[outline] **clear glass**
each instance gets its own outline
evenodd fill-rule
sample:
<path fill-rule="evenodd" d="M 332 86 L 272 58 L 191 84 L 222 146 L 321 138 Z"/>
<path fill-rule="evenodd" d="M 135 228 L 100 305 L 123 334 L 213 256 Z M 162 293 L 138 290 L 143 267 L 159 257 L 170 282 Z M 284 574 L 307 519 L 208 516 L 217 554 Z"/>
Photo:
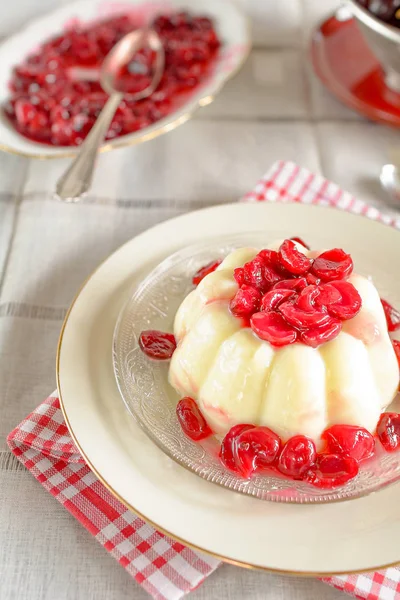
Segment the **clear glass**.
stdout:
<path fill-rule="evenodd" d="M 231 490 L 266 500 L 293 503 L 321 503 L 352 499 L 368 494 L 400 479 L 400 451 L 389 454 L 379 448 L 375 456 L 361 465 L 359 475 L 344 486 L 330 490 L 319 490 L 302 481 L 296 481 L 274 475 L 255 476 L 250 480 L 244 480 L 224 468 L 218 458 L 219 441 L 213 437 L 201 443 L 194 442 L 185 436 L 176 418 L 175 409 L 179 397 L 168 382 L 168 362 L 158 362 L 148 359 L 139 348 L 138 339 L 141 332 L 146 329 L 158 329 L 172 332 L 175 313 L 185 296 L 193 289 L 192 276 L 204 264 L 225 256 L 234 249 L 245 246 L 264 247 L 268 245 L 265 233 L 251 233 L 217 238 L 179 251 L 162 262 L 137 288 L 121 312 L 114 332 L 113 349 L 114 372 L 121 395 L 129 411 L 149 437 L 172 459 L 201 477 Z M 393 405 L 389 409 L 399 412 Z"/>

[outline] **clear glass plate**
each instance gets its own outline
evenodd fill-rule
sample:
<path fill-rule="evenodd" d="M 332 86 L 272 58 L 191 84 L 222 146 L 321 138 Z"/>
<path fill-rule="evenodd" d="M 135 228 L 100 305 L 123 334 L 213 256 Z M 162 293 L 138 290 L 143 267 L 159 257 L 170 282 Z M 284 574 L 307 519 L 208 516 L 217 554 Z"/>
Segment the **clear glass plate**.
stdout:
<path fill-rule="evenodd" d="M 146 329 L 158 329 L 172 332 L 175 313 L 185 296 L 193 289 L 192 276 L 204 264 L 225 256 L 234 249 L 245 246 L 265 247 L 270 241 L 264 232 L 225 236 L 183 249 L 169 257 L 153 270 L 134 292 L 119 315 L 113 338 L 113 362 L 116 379 L 122 397 L 129 411 L 150 438 L 172 459 L 201 477 L 231 490 L 266 500 L 293 503 L 314 503 L 331 502 L 356 498 L 378 490 L 400 479 L 400 452 L 389 454 L 378 448 L 374 458 L 362 463 L 358 476 L 343 486 L 330 490 L 319 490 L 302 481 L 295 481 L 274 475 L 255 476 L 250 480 L 244 480 L 224 468 L 218 458 L 219 441 L 212 437 L 199 444 L 187 438 L 182 431 L 175 414 L 175 408 L 179 397 L 168 382 L 168 363 L 149 360 L 141 351 L 138 344 L 139 334 Z M 389 409 L 399 412 L 398 407 L 392 405 Z"/>

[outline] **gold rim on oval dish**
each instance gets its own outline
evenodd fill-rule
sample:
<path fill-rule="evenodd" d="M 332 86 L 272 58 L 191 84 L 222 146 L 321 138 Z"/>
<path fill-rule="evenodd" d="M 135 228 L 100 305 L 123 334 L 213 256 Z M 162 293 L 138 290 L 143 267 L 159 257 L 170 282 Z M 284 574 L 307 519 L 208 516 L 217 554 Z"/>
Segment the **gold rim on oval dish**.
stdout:
<path fill-rule="evenodd" d="M 195 113 L 201 108 L 207 106 L 212 103 L 228 81 L 234 77 L 239 71 L 248 57 L 252 47 L 250 18 L 241 11 L 235 3 L 235 7 L 246 24 L 247 34 L 247 42 L 241 58 L 235 68 L 226 76 L 221 80 L 219 84 L 214 90 L 212 94 L 207 94 L 198 99 L 194 107 L 176 118 L 151 132 L 145 133 L 134 139 L 125 139 L 137 134 L 127 134 L 110 142 L 104 144 L 99 148 L 98 153 L 104 153 L 116 149 L 124 148 L 154 139 L 176 128 L 191 119 Z M 35 154 L 17 150 L 13 147 L 0 142 L 0 151 L 25 158 L 44 160 L 71 158 L 75 157 L 79 150 L 79 146 L 73 151 L 67 151 L 54 154 L 42 154 L 39 152 Z M 14 37 L 21 34 L 35 23 L 32 23 L 28 26 L 21 29 L 11 36 L 5 39 L 0 46 L 4 44 Z M 47 16 L 55 15 L 58 9 L 47 14 Z"/>
<path fill-rule="evenodd" d="M 256 565 L 227 557 L 196 545 L 170 532 L 138 510 L 118 493 L 104 478 L 91 461 L 83 449 L 71 425 L 63 401 L 60 380 L 60 358 L 64 333 L 74 306 L 87 284 L 106 262 L 132 240 L 123 244 L 97 266 L 84 281 L 70 304 L 62 325 L 57 346 L 56 359 L 56 374 L 57 390 L 61 409 L 66 425 L 73 440 L 80 453 L 89 467 L 109 492 L 124 505 L 143 520 L 165 535 L 198 552 L 203 553 L 220 561 L 251 570 L 262 571 L 277 574 L 304 577 L 328 578 L 338 576 L 373 572 L 395 567 L 399 565 L 400 559 L 393 562 L 361 569 L 329 572 L 307 571 L 293 571 Z M 356 500 L 346 498 L 322 503 L 328 504 Z M 334 210 L 330 207 L 323 207 L 314 204 L 312 208 L 320 208 L 324 210 Z M 349 213 L 356 217 L 367 218 L 359 214 Z M 379 225 L 390 226 L 376 221 Z M 321 504 L 319 501 L 313 504 Z"/>

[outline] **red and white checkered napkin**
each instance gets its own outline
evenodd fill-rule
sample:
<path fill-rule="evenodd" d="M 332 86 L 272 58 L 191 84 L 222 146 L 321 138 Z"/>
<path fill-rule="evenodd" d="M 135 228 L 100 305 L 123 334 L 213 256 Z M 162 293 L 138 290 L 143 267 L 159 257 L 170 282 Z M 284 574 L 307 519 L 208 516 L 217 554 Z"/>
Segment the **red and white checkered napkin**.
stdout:
<path fill-rule="evenodd" d="M 8 436 L 8 443 L 11 450 L 36 478 L 102 544 L 153 597 L 159 600 L 176 600 L 195 588 L 218 567 L 219 561 L 192 550 L 158 532 L 129 510 L 110 493 L 90 470 L 74 445 L 64 421 L 57 396 L 54 394 L 47 399 Z M 252 201 L 268 201 L 301 202 L 330 205 L 353 211 L 398 227 L 400 222 L 382 215 L 377 210 L 362 203 L 336 185 L 292 163 L 279 161 L 243 200 Z M 400 570 L 395 567 L 380 572 L 329 578 L 324 581 L 358 598 L 369 600 L 390 600 L 400 597 Z"/>

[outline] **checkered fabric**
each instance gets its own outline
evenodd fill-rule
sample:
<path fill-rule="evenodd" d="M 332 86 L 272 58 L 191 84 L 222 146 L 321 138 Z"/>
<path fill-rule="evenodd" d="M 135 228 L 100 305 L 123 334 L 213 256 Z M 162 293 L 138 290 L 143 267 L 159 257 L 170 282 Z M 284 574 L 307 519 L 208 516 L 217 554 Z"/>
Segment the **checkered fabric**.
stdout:
<path fill-rule="evenodd" d="M 8 435 L 8 443 L 11 450 L 45 488 L 63 504 L 149 593 L 158 600 L 176 600 L 202 583 L 219 565 L 217 560 L 192 550 L 158 532 L 129 510 L 110 493 L 90 470 L 74 445 L 64 421 L 58 399 L 55 393 L 46 400 L 13 431 Z M 299 202 L 327 205 L 354 212 L 399 228 L 400 221 L 383 215 L 376 209 L 356 199 L 333 183 L 290 162 L 278 161 L 272 168 L 257 184 L 254 190 L 244 196 L 243 201 Z M 357 598 L 368 600 L 393 600 L 400 597 L 400 569 L 391 568 L 381 572 L 326 578 L 325 582 Z"/>

